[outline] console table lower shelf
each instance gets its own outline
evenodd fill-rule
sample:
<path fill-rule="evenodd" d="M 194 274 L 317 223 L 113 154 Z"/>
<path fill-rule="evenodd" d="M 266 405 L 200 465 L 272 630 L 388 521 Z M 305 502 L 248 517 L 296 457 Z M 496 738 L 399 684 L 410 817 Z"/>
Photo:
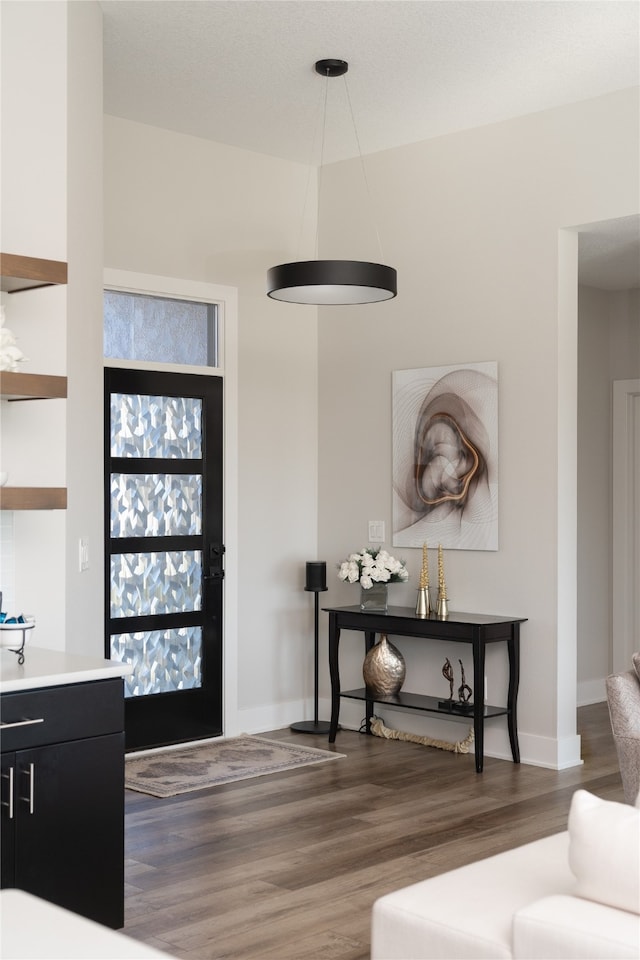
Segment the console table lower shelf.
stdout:
<path fill-rule="evenodd" d="M 392 696 L 384 696 L 374 695 L 365 688 L 358 688 L 353 690 L 343 691 L 339 694 L 343 698 L 358 700 L 373 704 L 385 704 L 389 706 L 438 714 L 448 719 L 456 719 L 473 723 L 474 715 L 474 704 L 470 702 L 464 712 L 454 700 L 452 708 L 441 706 L 442 698 L 401 691 L 397 694 Z M 482 708 L 482 715 L 485 720 L 495 717 L 508 715 L 509 711 L 507 707 L 502 707 L 485 704 Z"/>

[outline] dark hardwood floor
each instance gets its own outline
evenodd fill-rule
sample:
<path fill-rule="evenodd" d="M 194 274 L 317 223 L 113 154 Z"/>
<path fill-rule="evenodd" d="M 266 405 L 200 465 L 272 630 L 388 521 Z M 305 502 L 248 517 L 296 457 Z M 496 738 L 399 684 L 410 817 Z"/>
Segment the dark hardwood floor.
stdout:
<path fill-rule="evenodd" d="M 402 886 L 566 828 L 567 815 L 573 790 L 582 787 L 605 799 L 624 800 L 606 703 L 579 709 L 584 765 L 560 772 L 488 758 L 480 775 L 475 774 L 473 755 L 456 755 L 404 741 L 390 741 L 341 730 L 333 748 L 347 758 L 164 800 L 126 792 L 126 934 L 185 960 L 322 960 L 363 960 L 369 956 L 371 906 L 378 896 Z M 265 732 L 265 736 L 329 749 L 325 738 L 285 730 Z"/>

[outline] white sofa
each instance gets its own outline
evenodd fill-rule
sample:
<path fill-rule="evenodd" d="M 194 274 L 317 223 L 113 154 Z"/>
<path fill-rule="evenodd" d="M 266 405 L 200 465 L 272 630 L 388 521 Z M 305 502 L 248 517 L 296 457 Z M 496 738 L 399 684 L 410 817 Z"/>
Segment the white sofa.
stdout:
<path fill-rule="evenodd" d="M 0 957 L 4 960 L 89 960 L 173 960 L 172 956 L 86 918 L 18 889 L 9 888 L 0 891 Z"/>
<path fill-rule="evenodd" d="M 513 958 L 574 960 L 596 960 L 640 957 L 640 808 L 602 800 L 580 789 L 572 799 L 568 832 L 557 834 L 426 880 L 379 898 L 373 906 L 371 960 L 451 960 Z"/>

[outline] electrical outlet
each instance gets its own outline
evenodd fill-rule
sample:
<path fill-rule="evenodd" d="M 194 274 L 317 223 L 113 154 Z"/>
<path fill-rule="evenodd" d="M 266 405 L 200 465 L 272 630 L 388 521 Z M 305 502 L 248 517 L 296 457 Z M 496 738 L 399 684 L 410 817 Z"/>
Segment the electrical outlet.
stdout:
<path fill-rule="evenodd" d="M 376 542 L 383 543 L 385 539 L 385 521 L 368 521 L 368 540 L 371 544 Z"/>

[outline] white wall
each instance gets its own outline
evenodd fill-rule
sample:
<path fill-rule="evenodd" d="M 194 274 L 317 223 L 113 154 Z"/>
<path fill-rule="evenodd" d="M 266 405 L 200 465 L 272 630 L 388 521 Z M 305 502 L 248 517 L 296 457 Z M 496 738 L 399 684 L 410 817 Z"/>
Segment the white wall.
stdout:
<path fill-rule="evenodd" d="M 104 657 L 103 570 L 103 490 L 102 379 L 100 375 L 103 352 L 102 319 L 103 219 L 102 68 L 102 14 L 97 3 L 70 3 L 69 8 L 68 49 L 68 162 L 67 167 L 69 284 L 68 289 L 67 340 L 68 397 L 67 404 L 67 466 L 68 490 L 66 570 L 66 650 Z M 88 542 L 89 568 L 81 573 L 79 567 L 79 538 Z"/>
<path fill-rule="evenodd" d="M 102 20 L 98 3 L 2 2 L 2 249 L 11 253 L 68 261 L 68 285 L 3 297 L 10 326 L 28 358 L 24 371 L 68 376 L 68 399 L 2 405 L 2 461 L 15 485 L 68 486 L 67 511 L 18 511 L 3 518 L 3 587 L 5 569 L 10 591 L 5 597 L 5 610 L 35 614 L 37 623 L 32 642 L 42 646 L 102 656 L 104 647 L 102 603 L 102 437 L 100 368 L 102 353 L 101 312 L 102 236 Z M 80 575 L 78 564 L 78 537 L 89 537 L 90 570 Z"/>
<path fill-rule="evenodd" d="M 334 563 L 367 540 L 367 519 L 383 519 L 391 531 L 391 372 L 396 369 L 491 360 L 499 363 L 500 499 L 500 548 L 497 552 L 445 551 L 450 608 L 529 617 L 522 631 L 522 673 L 519 702 L 520 745 L 525 761 L 560 766 L 576 763 L 579 744 L 575 732 L 576 671 L 575 666 L 575 540 L 571 546 L 572 517 L 558 513 L 558 502 L 575 509 L 575 374 L 577 363 L 577 316 L 570 302 L 559 324 L 558 232 L 564 227 L 631 214 L 638 210 L 638 91 L 625 92 L 367 157 L 367 169 L 387 261 L 398 267 L 398 299 L 374 306 L 320 310 L 320 490 L 320 553 Z M 342 210 L 348 200 L 355 161 L 329 167 L 323 179 L 321 230 L 324 255 L 357 256 L 361 231 Z M 460 650 L 429 647 L 410 641 L 401 644 L 413 670 L 404 687 L 435 694 L 444 690 L 440 669 L 445 656 L 460 657 Z M 504 656 L 492 649 L 488 669 L 489 701 L 502 702 L 505 681 Z M 403 549 L 413 576 L 410 584 L 393 587 L 396 603 L 414 604 L 420 551 Z M 356 642 L 343 644 L 344 683 L 357 686 L 363 650 Z M 504 723 L 493 723 L 487 734 L 487 752 L 509 756 Z M 354 589 L 331 580 L 328 603 L 356 602 Z M 392 725 L 432 729 L 434 720 L 397 714 Z M 361 707 L 347 703 L 341 707 L 345 720 L 359 724 Z"/>
<path fill-rule="evenodd" d="M 317 558 L 317 310 L 269 301 L 265 294 L 267 267 L 296 257 L 307 177 L 305 166 L 111 117 L 105 117 L 105 263 L 106 267 L 230 285 L 238 288 L 238 504 L 238 651 L 237 728 L 224 733 L 266 730 L 312 716 L 313 673 L 312 664 L 313 629 L 310 596 L 304 592 L 305 561 Z"/>
<path fill-rule="evenodd" d="M 578 532 L 578 702 L 596 702 L 602 698 L 604 687 L 603 679 L 609 671 L 611 632 L 610 566 L 611 430 L 611 388 L 608 358 L 610 337 L 608 306 L 611 295 L 604 291 L 581 286 L 579 293 L 578 460 L 578 511 L 581 521 Z"/>
<path fill-rule="evenodd" d="M 612 292 L 581 286 L 579 296 L 579 378 L 578 463 L 578 513 L 581 521 L 578 532 L 578 703 L 597 702 L 605 698 L 604 678 L 612 670 L 612 542 L 611 509 L 612 381 L 640 377 L 640 290 Z"/>
<path fill-rule="evenodd" d="M 67 3 L 37 2 L 26 4 L 9 0 L 1 5 L 2 30 L 1 191 L 1 247 L 4 252 L 58 260 L 67 260 Z M 13 595 L 5 595 L 4 609 L 11 613 L 27 612 L 35 615 L 37 623 L 32 642 L 55 649 L 65 649 L 65 571 L 66 511 L 16 511 L 3 521 L 13 525 L 13 537 L 3 541 L 3 568 L 13 570 Z M 66 404 L 61 400 L 2 405 L 2 463 L 13 486 L 65 486 Z M 62 286 L 3 296 L 7 326 L 14 332 L 28 361 L 22 365 L 23 372 L 66 374 L 66 317 L 68 288 Z"/>
<path fill-rule="evenodd" d="M 612 380 L 621 380 L 637 378 L 640 374 L 640 289 L 613 292 L 610 297 L 609 315 L 611 336 L 610 341 L 610 374 Z"/>

